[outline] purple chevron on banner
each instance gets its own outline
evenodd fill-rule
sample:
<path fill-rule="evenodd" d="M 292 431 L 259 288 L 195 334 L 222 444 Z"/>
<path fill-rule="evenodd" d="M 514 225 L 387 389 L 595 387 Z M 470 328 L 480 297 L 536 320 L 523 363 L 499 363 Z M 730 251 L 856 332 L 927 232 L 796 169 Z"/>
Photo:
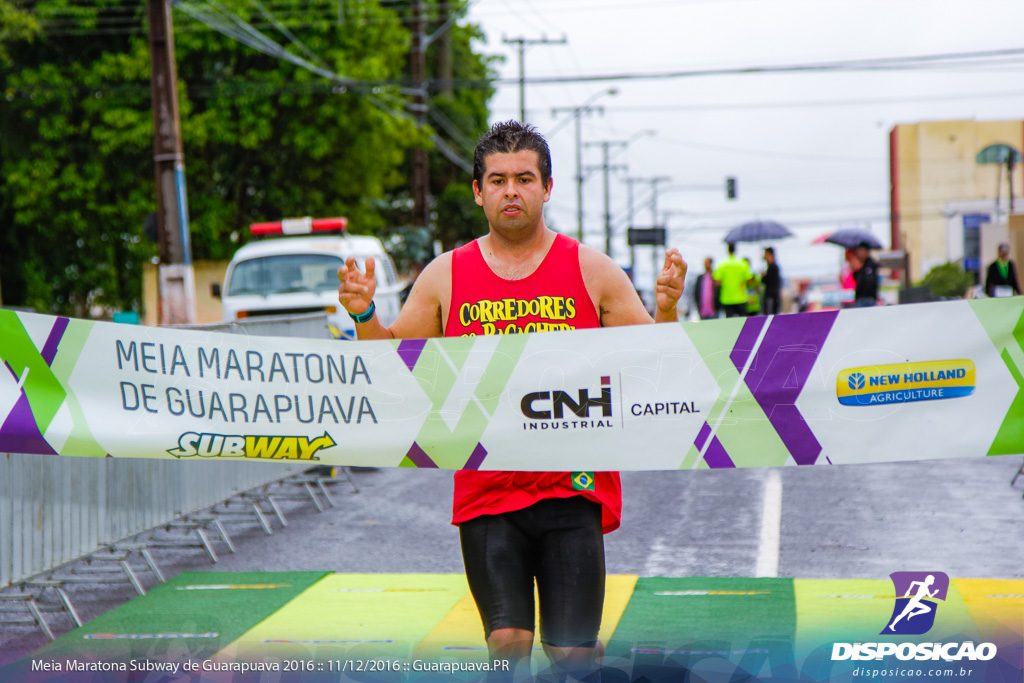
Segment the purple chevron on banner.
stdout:
<path fill-rule="evenodd" d="M 0 452 L 7 453 L 19 453 L 49 455 L 56 455 L 56 452 L 42 436 L 27 397 L 23 391 L 0 428 Z"/>
<path fill-rule="evenodd" d="M 734 345 L 733 350 L 730 355 L 730 359 L 741 374 L 750 353 L 753 349 L 758 337 L 767 318 L 760 316 L 746 318 L 742 329 Z"/>
<path fill-rule="evenodd" d="M 810 314 L 774 316 L 751 365 L 743 380 L 798 465 L 813 465 L 823 449 L 795 404 L 807 380 L 839 311 L 831 311 Z M 737 349 L 746 335 L 747 325 L 754 326 L 754 319 L 748 321 L 736 345 Z"/>
<path fill-rule="evenodd" d="M 41 352 L 42 357 L 48 366 L 52 366 L 55 357 L 61 340 L 69 324 L 69 319 L 65 317 L 59 317 L 51 330 Z"/>
<path fill-rule="evenodd" d="M 437 464 L 432 460 L 429 456 L 418 444 L 414 442 L 405 456 L 419 468 L 438 468 Z"/>
<path fill-rule="evenodd" d="M 465 465 L 463 469 L 470 470 L 478 470 L 487 454 L 487 450 L 479 443 L 478 443 Z"/>
<path fill-rule="evenodd" d="M 705 421 L 695 440 L 694 445 L 698 451 L 702 450 L 707 440 L 711 433 L 711 426 Z"/>
<path fill-rule="evenodd" d="M 410 372 L 412 372 L 427 342 L 425 339 L 413 339 L 409 340 L 402 340 L 399 345 L 397 350 L 398 354 L 406 364 Z"/>
<path fill-rule="evenodd" d="M 712 439 L 710 444 L 704 454 L 704 460 L 710 468 L 715 469 L 735 468 L 735 464 L 716 435 Z"/>

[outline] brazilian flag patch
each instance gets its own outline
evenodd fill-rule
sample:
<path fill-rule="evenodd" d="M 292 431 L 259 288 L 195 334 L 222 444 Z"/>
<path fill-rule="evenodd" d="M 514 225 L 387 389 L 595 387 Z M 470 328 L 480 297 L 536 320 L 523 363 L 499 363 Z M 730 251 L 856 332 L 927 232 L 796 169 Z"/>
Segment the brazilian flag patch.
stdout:
<path fill-rule="evenodd" d="M 595 482 L 593 472 L 575 472 L 571 474 L 573 485 L 573 490 L 588 491 L 595 491 Z"/>

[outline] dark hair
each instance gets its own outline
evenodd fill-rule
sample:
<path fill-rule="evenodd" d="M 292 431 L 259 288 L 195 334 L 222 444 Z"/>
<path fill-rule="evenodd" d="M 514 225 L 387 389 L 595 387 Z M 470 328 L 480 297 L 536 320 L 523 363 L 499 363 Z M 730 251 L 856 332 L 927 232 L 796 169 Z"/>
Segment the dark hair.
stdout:
<path fill-rule="evenodd" d="M 736 245 L 734 242 L 731 242 L 727 243 L 727 250 L 729 254 L 733 254 L 735 253 Z"/>
<path fill-rule="evenodd" d="M 474 153 L 473 178 L 478 184 L 482 184 L 486 157 L 498 153 L 513 153 L 521 151 L 535 151 L 538 155 L 538 164 L 542 182 L 546 187 L 551 175 L 551 160 L 549 147 L 546 141 L 533 126 L 513 120 L 494 124 L 479 140 Z"/>
<path fill-rule="evenodd" d="M 769 254 L 773 256 L 775 255 L 775 253 L 773 247 L 769 246 L 764 249 L 765 254 Z"/>

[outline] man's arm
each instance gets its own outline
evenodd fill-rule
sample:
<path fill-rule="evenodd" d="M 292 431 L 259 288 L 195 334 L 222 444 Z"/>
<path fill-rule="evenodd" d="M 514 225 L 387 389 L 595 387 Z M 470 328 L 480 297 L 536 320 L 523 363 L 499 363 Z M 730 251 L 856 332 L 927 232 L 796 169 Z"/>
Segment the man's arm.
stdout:
<path fill-rule="evenodd" d="M 443 335 L 442 302 L 450 295 L 451 283 L 451 254 L 444 254 L 433 261 L 421 272 L 392 327 L 383 327 L 376 315 L 364 323 L 356 323 L 357 338 L 362 339 L 416 338 L 439 337 Z M 366 260 L 366 273 L 360 273 L 354 259 L 350 258 L 338 271 L 339 281 L 339 301 L 350 314 L 359 316 L 366 313 L 369 309 L 376 289 L 375 264 L 372 257 Z"/>
<path fill-rule="evenodd" d="M 631 282 L 622 269 L 607 256 L 584 245 L 580 245 L 580 265 L 585 285 L 597 309 L 601 325 L 605 327 L 652 323 L 651 319 Z M 686 265 L 677 249 L 670 249 L 666 254 L 665 266 L 659 274 L 655 286 L 657 310 L 654 322 L 670 322 L 678 320 L 676 305 L 682 293 L 686 270 Z"/>

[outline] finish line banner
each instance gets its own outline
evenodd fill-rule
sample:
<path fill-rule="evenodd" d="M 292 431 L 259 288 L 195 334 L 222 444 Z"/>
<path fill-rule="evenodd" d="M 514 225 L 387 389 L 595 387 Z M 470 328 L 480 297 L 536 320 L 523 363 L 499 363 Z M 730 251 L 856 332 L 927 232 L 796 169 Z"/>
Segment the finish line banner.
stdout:
<path fill-rule="evenodd" d="M 657 470 L 863 463 L 1024 453 L 1024 297 L 620 328 L 459 338 L 355 342 L 243 336 L 203 331 L 141 327 L 0 310 L 0 452 L 69 456 L 299 462 L 320 464 L 498 470 Z"/>

